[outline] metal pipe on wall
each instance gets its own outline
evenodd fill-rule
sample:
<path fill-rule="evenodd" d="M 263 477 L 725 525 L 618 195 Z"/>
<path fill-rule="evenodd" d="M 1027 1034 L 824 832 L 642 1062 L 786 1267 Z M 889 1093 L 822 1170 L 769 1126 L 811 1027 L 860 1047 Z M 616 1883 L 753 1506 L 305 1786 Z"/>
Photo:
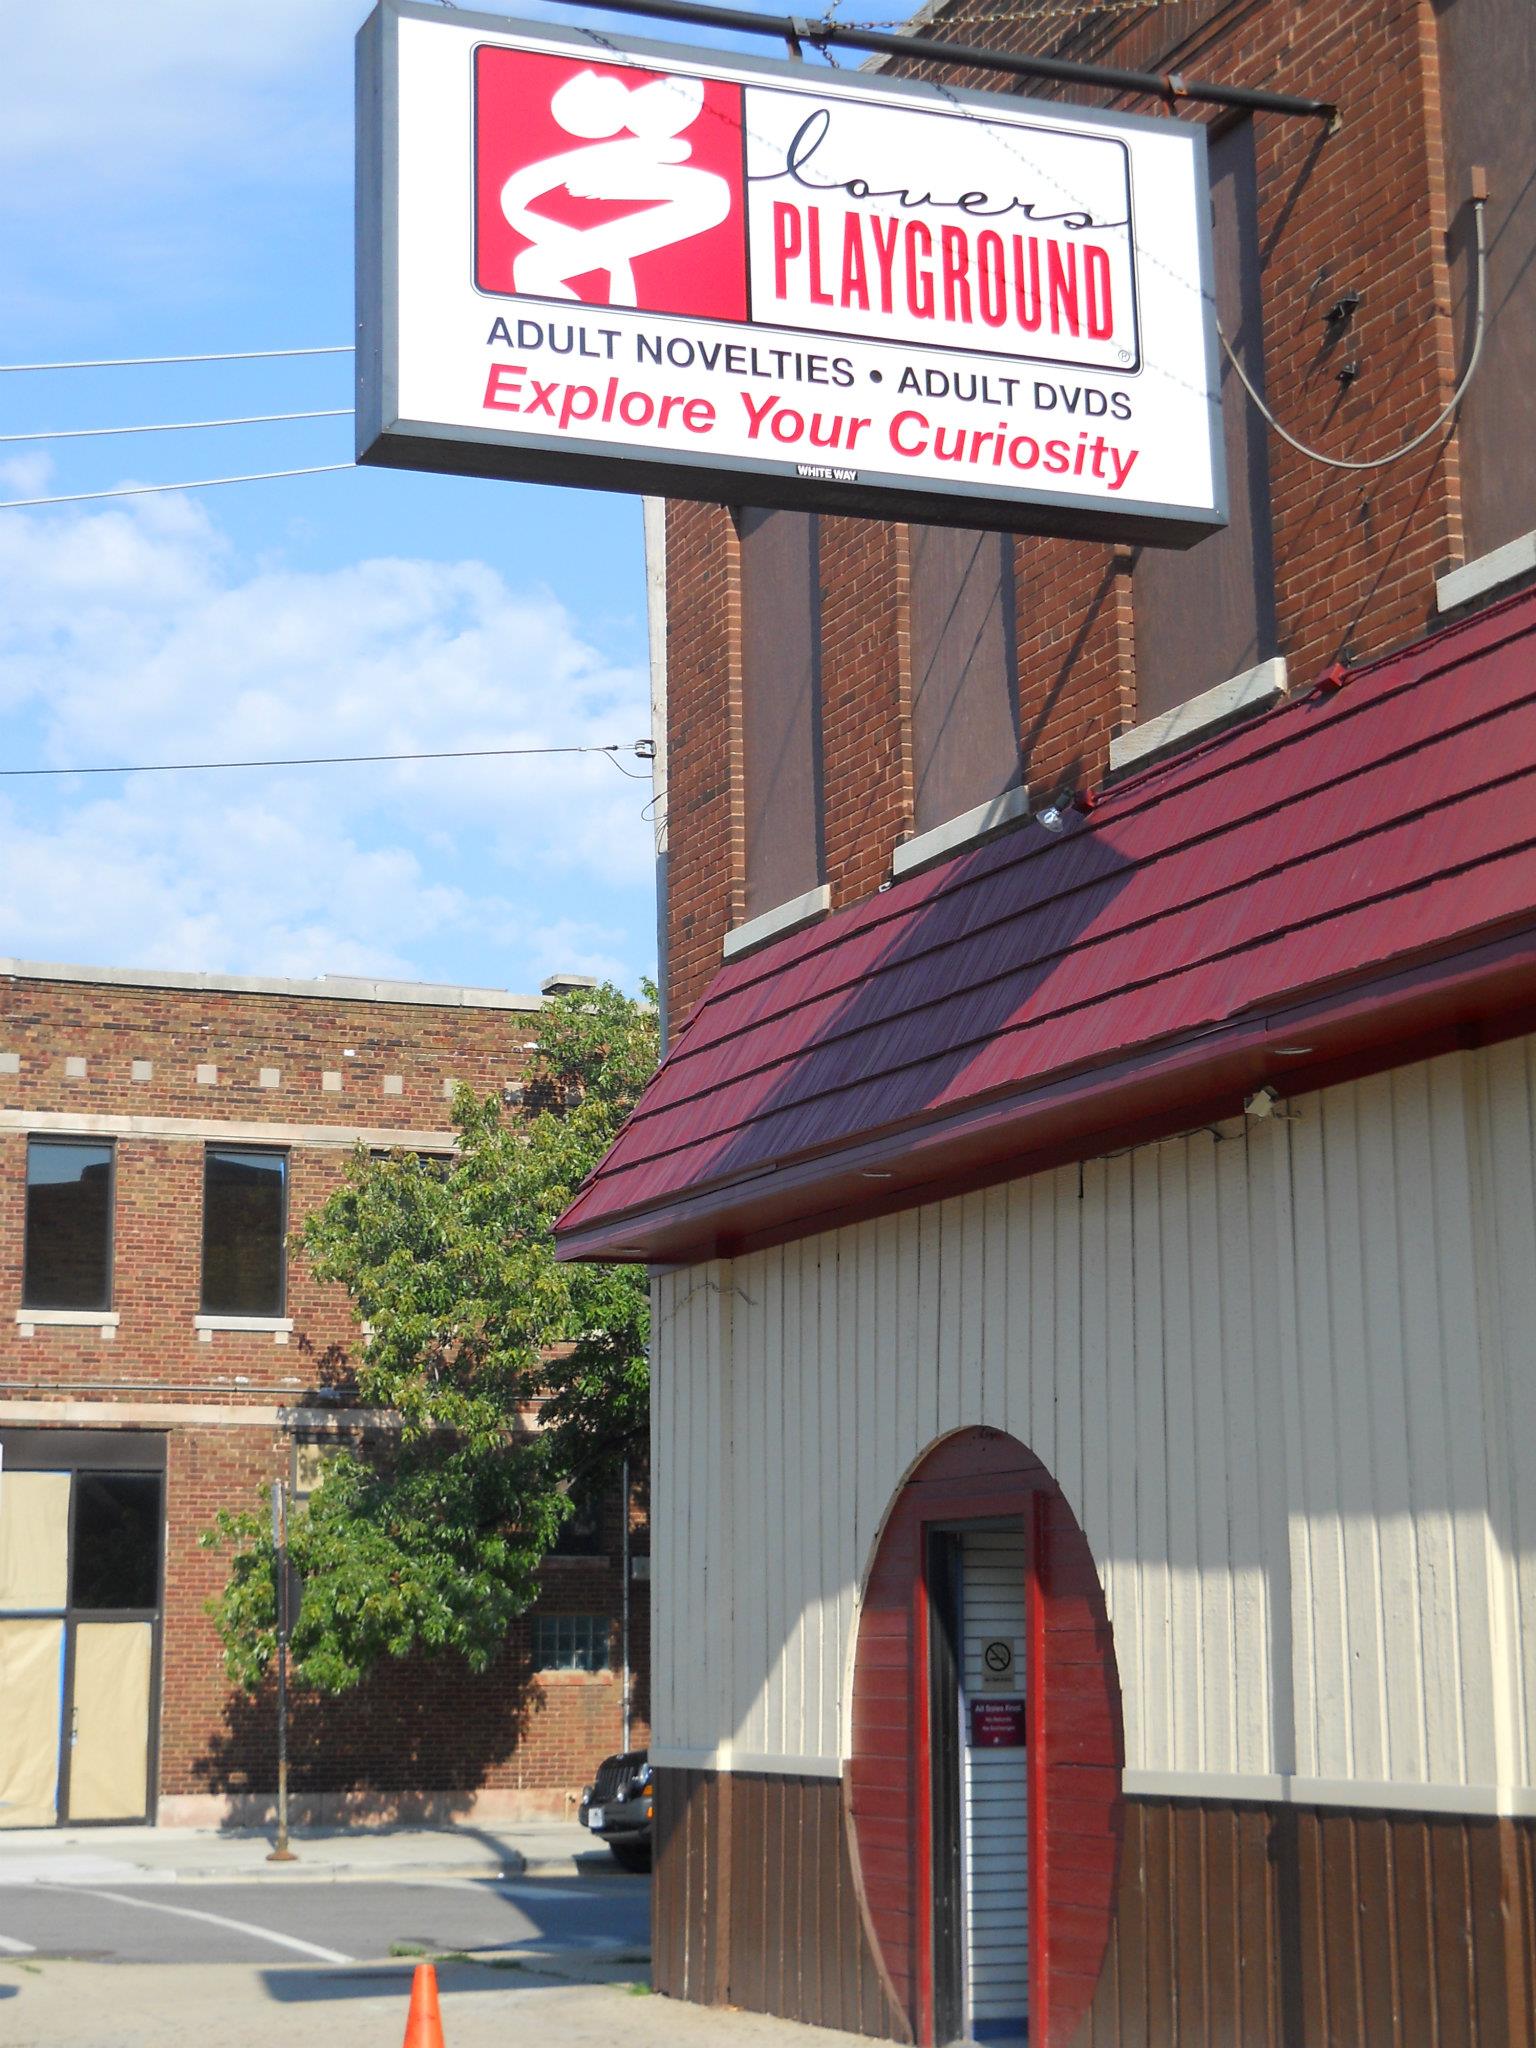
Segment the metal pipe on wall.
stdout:
<path fill-rule="evenodd" d="M 631 1604 L 630 1583 L 631 1554 L 630 1535 L 630 1493 L 629 1462 L 627 1458 L 622 1463 L 621 1493 L 621 1751 L 628 1753 L 631 1741 L 631 1678 L 630 1635 Z"/>

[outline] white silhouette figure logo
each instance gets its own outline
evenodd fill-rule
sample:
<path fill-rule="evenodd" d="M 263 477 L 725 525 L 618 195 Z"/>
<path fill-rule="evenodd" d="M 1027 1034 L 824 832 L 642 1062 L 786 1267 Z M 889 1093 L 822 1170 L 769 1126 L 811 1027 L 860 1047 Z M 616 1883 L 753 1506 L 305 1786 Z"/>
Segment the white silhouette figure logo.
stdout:
<path fill-rule="evenodd" d="M 608 274 L 610 305 L 637 306 L 633 260 L 718 226 L 729 214 L 732 188 L 722 175 L 687 165 L 693 146 L 677 139 L 703 109 L 703 80 L 667 77 L 629 90 L 620 80 L 586 70 L 562 85 L 551 97 L 550 112 L 566 133 L 591 139 L 582 146 L 524 166 L 505 182 L 499 199 L 506 221 L 532 245 L 513 260 L 513 290 L 541 296 L 578 300 L 570 280 L 596 271 Z M 575 198 L 648 203 L 646 211 L 594 226 L 572 227 L 530 210 L 532 202 L 563 187 Z"/>

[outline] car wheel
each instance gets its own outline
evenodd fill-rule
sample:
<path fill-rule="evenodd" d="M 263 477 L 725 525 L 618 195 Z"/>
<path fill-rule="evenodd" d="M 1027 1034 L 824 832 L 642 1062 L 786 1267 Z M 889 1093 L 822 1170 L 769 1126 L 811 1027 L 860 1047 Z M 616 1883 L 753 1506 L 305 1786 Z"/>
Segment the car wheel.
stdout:
<path fill-rule="evenodd" d="M 651 1848 L 649 1844 L 620 1843 L 611 1841 L 608 1845 L 615 1860 L 622 1869 L 629 1872 L 648 1873 L 652 1864 Z"/>

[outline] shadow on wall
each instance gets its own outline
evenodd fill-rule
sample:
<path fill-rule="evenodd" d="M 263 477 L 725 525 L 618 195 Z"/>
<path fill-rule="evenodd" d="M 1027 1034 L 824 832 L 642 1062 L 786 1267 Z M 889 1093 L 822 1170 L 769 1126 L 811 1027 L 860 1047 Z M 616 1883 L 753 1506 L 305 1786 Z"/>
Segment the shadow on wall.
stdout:
<path fill-rule="evenodd" d="M 597 1759 L 580 1754 L 574 1728 L 544 1751 L 543 1787 L 529 1787 L 516 1758 L 524 1745 L 540 1745 L 540 1722 L 554 1702 L 534 1680 L 527 1652 L 508 1652 L 488 1673 L 473 1675 L 458 1656 L 411 1656 L 389 1664 L 353 1692 L 335 1697 L 300 1691 L 289 1695 L 290 1812 L 295 1825 L 350 1816 L 378 1823 L 451 1821 L 467 1813 L 476 1792 L 491 1786 L 546 1794 L 551 1815 L 563 1815 L 569 1803 L 562 1786 L 576 1783 Z M 228 1698 L 220 1726 L 192 1768 L 200 1789 L 231 1801 L 226 1825 L 258 1825 L 275 1818 L 276 1740 L 275 1688 Z M 603 1724 L 613 1719 L 605 1690 Z"/>

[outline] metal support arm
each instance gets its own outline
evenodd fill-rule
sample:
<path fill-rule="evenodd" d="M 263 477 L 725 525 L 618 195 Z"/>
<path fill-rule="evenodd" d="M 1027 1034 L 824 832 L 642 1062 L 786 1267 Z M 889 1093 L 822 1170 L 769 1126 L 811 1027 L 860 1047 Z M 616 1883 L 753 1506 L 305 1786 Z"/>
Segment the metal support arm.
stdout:
<path fill-rule="evenodd" d="M 1179 100 L 1337 122 L 1339 109 L 1329 102 L 1254 88 L 1188 80 L 1176 73 L 1143 72 L 1039 55 L 1020 55 L 869 28 L 845 27 L 833 20 L 820 21 L 711 4 L 709 0 L 562 0 L 563 5 L 653 18 L 695 26 L 765 35 L 790 45 L 808 41 L 819 49 L 844 48 L 1019 77 L 1143 94 L 1170 101 Z"/>

